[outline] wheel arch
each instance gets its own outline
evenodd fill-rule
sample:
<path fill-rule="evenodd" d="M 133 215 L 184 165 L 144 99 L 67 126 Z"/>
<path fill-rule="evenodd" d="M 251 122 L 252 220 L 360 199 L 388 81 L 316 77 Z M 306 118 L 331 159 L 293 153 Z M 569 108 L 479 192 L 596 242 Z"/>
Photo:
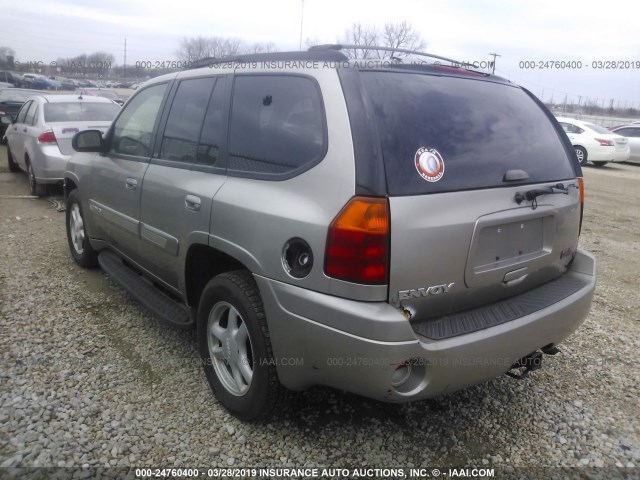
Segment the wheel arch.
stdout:
<path fill-rule="evenodd" d="M 202 293 L 206 285 L 213 277 L 226 272 L 236 270 L 245 270 L 251 272 L 251 270 L 242 262 L 230 255 L 209 245 L 198 243 L 191 245 L 186 255 L 184 272 L 185 276 L 185 280 L 186 296 L 188 304 L 193 308 L 197 308 Z"/>
<path fill-rule="evenodd" d="M 67 199 L 69 195 L 69 193 L 75 189 L 78 189 L 79 182 L 77 178 L 73 176 L 66 175 L 64 179 L 63 188 L 64 194 L 64 198 Z"/>

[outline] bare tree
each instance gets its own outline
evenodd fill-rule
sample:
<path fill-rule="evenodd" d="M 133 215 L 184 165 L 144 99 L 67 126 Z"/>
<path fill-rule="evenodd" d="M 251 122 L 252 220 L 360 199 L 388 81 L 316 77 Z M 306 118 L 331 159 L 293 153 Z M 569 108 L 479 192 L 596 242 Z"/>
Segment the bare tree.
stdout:
<path fill-rule="evenodd" d="M 179 60 L 186 62 L 193 62 L 201 59 L 210 57 L 211 55 L 212 47 L 210 39 L 206 37 L 198 36 L 200 37 L 183 38 L 180 42 L 179 48 L 176 52 L 176 55 Z"/>
<path fill-rule="evenodd" d="M 319 45 L 323 43 L 318 36 L 316 36 L 312 38 L 311 37 L 307 37 L 305 41 L 306 48 L 310 48 L 314 46 Z"/>
<path fill-rule="evenodd" d="M 368 26 L 357 23 L 352 24 L 350 28 L 346 30 L 343 38 L 338 41 L 344 44 L 351 44 L 361 46 L 381 46 L 395 49 L 422 50 L 426 47 L 427 43 L 415 29 L 408 22 L 404 21 L 396 23 L 389 22 L 380 30 L 374 26 Z M 345 50 L 344 53 L 350 58 L 359 58 L 363 59 L 372 58 L 398 58 L 408 56 L 404 53 L 391 51 L 363 50 Z"/>
<path fill-rule="evenodd" d="M 214 48 L 213 49 L 211 57 L 214 58 L 221 58 L 221 57 L 237 55 L 243 53 L 243 44 L 242 40 L 235 38 L 211 37 L 210 39 Z"/>
<path fill-rule="evenodd" d="M 101 77 L 105 76 L 115 62 L 115 58 L 112 54 L 105 52 L 95 52 L 87 56 L 87 71 L 92 75 L 96 76 Z"/>
<path fill-rule="evenodd" d="M 381 35 L 384 46 L 392 48 L 420 51 L 426 48 L 427 43 L 418 32 L 414 30 L 412 26 L 405 21 L 396 23 L 386 23 L 384 27 Z M 405 53 L 393 52 L 388 52 L 389 56 L 398 57 L 403 57 L 408 55 Z"/>
<path fill-rule="evenodd" d="M 359 23 L 354 23 L 346 30 L 343 39 L 338 41 L 341 43 L 362 46 L 373 46 L 380 45 L 380 34 L 378 30 L 375 26 L 366 26 Z M 359 58 L 364 59 L 377 57 L 378 53 L 373 50 L 350 50 L 352 49 L 343 51 L 350 58 Z"/>
<path fill-rule="evenodd" d="M 12 66 L 8 64 L 14 61 L 9 58 L 10 57 L 12 58 L 15 57 L 15 51 L 13 48 L 5 46 L 0 46 L 0 65 L 3 65 Z"/>
<path fill-rule="evenodd" d="M 263 43 L 256 43 L 249 45 L 245 44 L 242 40 L 237 38 L 213 37 L 201 37 L 183 38 L 180 43 L 180 46 L 176 53 L 177 58 L 182 61 L 191 62 L 207 58 L 219 58 L 248 53 L 260 53 L 277 51 L 275 44 L 271 42 Z"/>
<path fill-rule="evenodd" d="M 244 50 L 248 53 L 269 53 L 278 51 L 276 45 L 272 42 L 267 42 L 265 43 L 255 43 L 245 49 Z"/>

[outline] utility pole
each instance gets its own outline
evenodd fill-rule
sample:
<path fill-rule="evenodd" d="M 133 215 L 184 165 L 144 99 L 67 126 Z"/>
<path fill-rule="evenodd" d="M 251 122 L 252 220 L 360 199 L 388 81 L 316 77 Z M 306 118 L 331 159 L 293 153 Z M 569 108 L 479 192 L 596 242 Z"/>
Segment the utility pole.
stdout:
<path fill-rule="evenodd" d="M 127 40 L 125 37 L 124 42 L 124 60 L 123 71 L 123 75 L 126 79 L 126 65 L 127 47 Z"/>
<path fill-rule="evenodd" d="M 301 12 L 300 31 L 299 50 L 302 50 L 302 45 L 303 25 L 304 5 L 304 0 L 301 0 Z"/>
<path fill-rule="evenodd" d="M 495 74 L 495 69 L 496 57 L 500 57 L 502 56 L 496 53 L 489 53 L 490 56 L 493 56 L 492 73 L 493 74 Z"/>

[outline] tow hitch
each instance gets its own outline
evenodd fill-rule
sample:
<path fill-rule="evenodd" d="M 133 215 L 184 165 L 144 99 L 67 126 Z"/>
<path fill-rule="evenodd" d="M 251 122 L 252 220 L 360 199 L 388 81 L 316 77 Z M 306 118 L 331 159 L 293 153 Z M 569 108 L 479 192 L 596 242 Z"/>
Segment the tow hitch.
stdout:
<path fill-rule="evenodd" d="M 530 372 L 540 369 L 542 366 L 542 362 L 543 354 L 555 355 L 561 351 L 557 347 L 552 347 L 547 349 L 543 349 L 540 351 L 536 351 L 516 361 L 506 373 L 510 377 L 520 380 L 525 379 Z"/>

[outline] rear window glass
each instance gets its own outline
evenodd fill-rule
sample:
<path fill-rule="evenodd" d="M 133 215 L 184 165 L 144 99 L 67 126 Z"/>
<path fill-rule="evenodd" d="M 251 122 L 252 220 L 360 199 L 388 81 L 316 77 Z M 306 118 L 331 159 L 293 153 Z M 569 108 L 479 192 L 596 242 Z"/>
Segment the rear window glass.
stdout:
<path fill-rule="evenodd" d="M 450 77 L 408 73 L 370 71 L 361 73 L 362 81 L 372 106 L 382 148 L 389 195 L 411 195 L 512 185 L 502 181 L 507 170 L 521 169 L 528 173 L 531 183 L 561 180 L 575 177 L 573 166 L 553 125 L 539 106 L 522 89 L 492 82 Z"/>
<path fill-rule="evenodd" d="M 586 126 L 597 133 L 606 134 L 611 134 L 611 131 L 610 131 L 603 127 L 594 124 L 588 123 L 583 124 Z"/>
<path fill-rule="evenodd" d="M 30 97 L 34 95 L 38 94 L 38 92 L 30 91 L 26 91 L 10 88 L 0 90 L 0 102 L 24 102 Z"/>
<path fill-rule="evenodd" d="M 120 111 L 120 107 L 111 103 L 99 103 L 79 102 L 50 103 L 44 104 L 44 111 L 45 123 L 84 121 L 112 121 Z"/>

